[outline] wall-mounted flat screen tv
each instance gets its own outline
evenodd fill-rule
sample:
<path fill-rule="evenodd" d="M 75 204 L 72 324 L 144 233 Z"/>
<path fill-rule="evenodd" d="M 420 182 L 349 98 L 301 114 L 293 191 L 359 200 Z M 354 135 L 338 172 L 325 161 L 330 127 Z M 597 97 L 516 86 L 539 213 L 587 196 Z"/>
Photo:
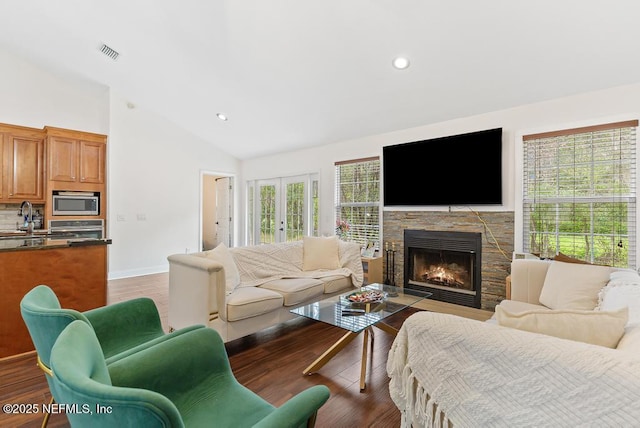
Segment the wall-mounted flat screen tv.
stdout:
<path fill-rule="evenodd" d="M 383 198 L 385 206 L 407 206 L 498 205 L 502 204 L 502 128 L 487 130 L 383 147 Z"/>

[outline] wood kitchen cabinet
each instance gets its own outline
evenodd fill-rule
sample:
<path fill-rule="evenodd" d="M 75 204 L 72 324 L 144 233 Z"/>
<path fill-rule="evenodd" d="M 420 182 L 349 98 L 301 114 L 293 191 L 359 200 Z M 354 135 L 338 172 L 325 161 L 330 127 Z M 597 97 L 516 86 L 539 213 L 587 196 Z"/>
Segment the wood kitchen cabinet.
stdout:
<path fill-rule="evenodd" d="M 79 166 L 81 182 L 90 183 L 104 184 L 105 178 L 105 170 L 106 144 L 101 142 L 80 141 Z"/>
<path fill-rule="evenodd" d="M 45 205 L 44 222 L 53 219 L 52 194 L 56 191 L 71 191 L 92 192 L 100 195 L 100 215 L 88 217 L 106 220 L 106 150 L 107 136 L 102 134 L 51 127 L 39 129 L 0 123 L 0 203 L 17 204 L 24 200 Z"/>
<path fill-rule="evenodd" d="M 84 183 L 104 184 L 105 178 L 105 168 L 106 146 L 105 142 L 95 141 L 89 141 L 63 137 L 55 136 L 49 138 L 49 164 L 50 168 L 49 177 L 49 181 Z"/>
<path fill-rule="evenodd" d="M 45 204 L 45 223 L 60 216 L 53 216 L 53 192 L 72 191 L 91 192 L 99 196 L 99 216 L 74 216 L 78 219 L 102 219 L 106 221 L 107 204 L 106 185 L 106 151 L 107 135 L 50 127 L 44 127 L 47 138 L 47 163 L 48 167 L 47 180 L 47 188 Z M 67 218 L 63 216 L 59 218 Z"/>
<path fill-rule="evenodd" d="M 45 183 L 44 179 L 45 163 L 45 139 L 41 132 L 18 128 L 12 129 L 0 127 L 2 138 L 1 157 L 2 173 L 0 199 L 6 202 L 13 203 L 24 200 L 28 200 L 32 202 L 45 202 Z"/>
<path fill-rule="evenodd" d="M 70 247 L 63 244 L 49 248 L 45 246 L 12 250 L 0 249 L 0 322 L 0 359 L 33 350 L 34 346 L 20 312 L 20 302 L 24 295 L 39 284 L 44 284 L 53 289 L 63 307 L 84 311 L 107 305 L 107 245 L 98 245 Z"/>

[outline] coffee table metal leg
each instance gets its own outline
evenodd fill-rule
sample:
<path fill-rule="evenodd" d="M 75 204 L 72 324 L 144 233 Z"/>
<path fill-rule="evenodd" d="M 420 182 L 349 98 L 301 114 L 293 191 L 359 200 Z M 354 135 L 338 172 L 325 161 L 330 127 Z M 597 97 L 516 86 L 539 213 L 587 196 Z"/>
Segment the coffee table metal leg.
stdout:
<path fill-rule="evenodd" d="M 302 373 L 306 375 L 314 373 L 322 367 L 329 361 L 338 353 L 359 335 L 356 333 L 349 331 L 340 339 L 335 343 L 317 359 L 309 366 Z"/>
<path fill-rule="evenodd" d="M 370 330 L 370 326 L 364 330 L 363 341 L 362 358 L 361 362 L 360 385 L 360 391 L 364 390 L 366 386 L 366 376 L 367 360 L 369 336 Z"/>

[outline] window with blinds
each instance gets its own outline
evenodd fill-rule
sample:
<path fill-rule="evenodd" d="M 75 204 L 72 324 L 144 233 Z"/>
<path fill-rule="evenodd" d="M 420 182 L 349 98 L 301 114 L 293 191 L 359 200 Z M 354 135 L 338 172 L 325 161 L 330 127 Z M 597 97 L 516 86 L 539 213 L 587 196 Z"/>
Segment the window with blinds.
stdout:
<path fill-rule="evenodd" d="M 336 217 L 336 234 L 342 239 L 357 242 L 364 246 L 370 244 L 379 245 L 380 233 L 380 217 L 379 213 L 380 201 L 380 162 L 378 157 L 359 159 L 340 162 L 336 162 L 335 166 L 336 176 L 336 193 L 335 197 Z"/>
<path fill-rule="evenodd" d="M 636 129 L 638 125 L 638 120 L 523 136 L 523 202 L 524 250 L 547 258 L 561 253 L 593 263 L 614 266 L 636 268 Z"/>

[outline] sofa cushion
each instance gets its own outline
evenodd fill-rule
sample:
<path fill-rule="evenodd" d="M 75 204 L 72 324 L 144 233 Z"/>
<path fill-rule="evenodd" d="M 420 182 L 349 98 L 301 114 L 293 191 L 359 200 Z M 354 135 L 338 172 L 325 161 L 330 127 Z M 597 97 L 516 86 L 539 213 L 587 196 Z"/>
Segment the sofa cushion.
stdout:
<path fill-rule="evenodd" d="M 274 291 L 282 295 L 284 299 L 284 306 L 290 306 L 295 305 L 316 296 L 320 296 L 324 292 L 324 287 L 321 280 L 310 278 L 288 278 L 270 281 L 259 287 Z"/>
<path fill-rule="evenodd" d="M 576 341 L 585 342 L 615 349 L 623 335 L 628 316 L 628 310 L 625 308 L 615 311 L 551 310 L 543 309 L 511 314 L 499 305 L 496 308 L 496 315 L 499 325 Z"/>
<path fill-rule="evenodd" d="M 339 256 L 339 246 L 337 236 L 327 237 L 311 237 L 305 236 L 303 239 L 303 271 L 310 271 L 323 269 L 330 270 L 341 268 Z"/>
<path fill-rule="evenodd" d="M 222 265 L 225 273 L 225 286 L 226 294 L 228 295 L 233 292 L 240 283 L 240 274 L 235 262 L 234 261 L 231 253 L 224 243 L 221 243 L 212 250 L 206 252 L 206 257 L 214 259 Z"/>
<path fill-rule="evenodd" d="M 235 321 L 263 314 L 279 308 L 283 306 L 283 296 L 277 292 L 257 287 L 239 287 L 227 298 L 226 303 L 228 321 Z"/>
<path fill-rule="evenodd" d="M 346 276 L 342 275 L 334 275 L 330 276 L 317 278 L 324 283 L 324 293 L 327 294 L 333 293 L 342 290 L 346 291 L 352 287 L 352 282 L 350 278 Z"/>
<path fill-rule="evenodd" d="M 562 309 L 593 310 L 596 306 L 599 292 L 608 282 L 612 268 L 604 266 L 589 265 L 552 261 L 547 272 L 539 299 L 540 303 L 552 309 Z"/>

